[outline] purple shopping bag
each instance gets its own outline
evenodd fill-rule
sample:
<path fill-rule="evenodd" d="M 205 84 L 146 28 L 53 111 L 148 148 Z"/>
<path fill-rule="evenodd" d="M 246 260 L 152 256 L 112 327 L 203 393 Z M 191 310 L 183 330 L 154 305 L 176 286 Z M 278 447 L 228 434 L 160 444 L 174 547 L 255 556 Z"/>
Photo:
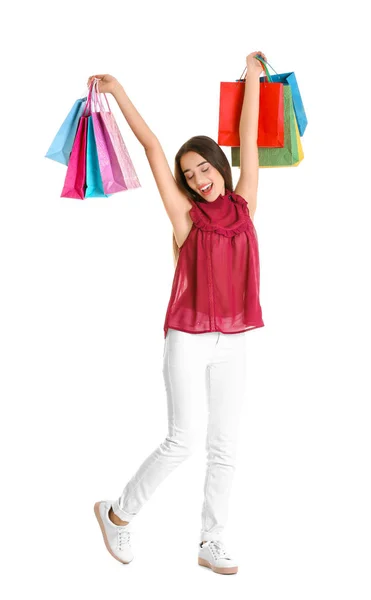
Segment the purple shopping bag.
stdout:
<path fill-rule="evenodd" d="M 98 80 L 94 80 L 92 90 L 92 106 L 93 104 L 92 118 L 97 146 L 99 163 L 100 165 L 104 191 L 106 193 L 137 188 L 141 186 L 131 159 L 114 116 L 111 111 L 106 94 L 104 96 L 109 110 L 105 110 L 100 98 Z M 95 111 L 98 107 L 99 111 Z"/>

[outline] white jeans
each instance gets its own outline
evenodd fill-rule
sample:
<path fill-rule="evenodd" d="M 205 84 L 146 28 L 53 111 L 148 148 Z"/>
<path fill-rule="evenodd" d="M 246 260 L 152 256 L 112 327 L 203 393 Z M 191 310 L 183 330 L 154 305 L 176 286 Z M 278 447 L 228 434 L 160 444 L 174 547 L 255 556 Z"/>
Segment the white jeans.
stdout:
<path fill-rule="evenodd" d="M 164 344 L 163 369 L 167 399 L 168 419 L 168 434 L 160 444 L 146 459 L 125 487 L 121 496 L 112 505 L 113 512 L 122 520 L 131 521 L 158 486 L 174 469 L 190 456 L 200 440 L 199 421 L 200 403 L 207 401 L 208 413 L 208 424 L 206 440 L 207 466 L 204 488 L 204 500 L 202 509 L 200 541 L 221 538 L 228 517 L 228 505 L 236 464 L 236 449 L 241 407 L 246 394 L 246 332 L 229 334 L 214 332 L 193 334 L 169 328 Z"/>

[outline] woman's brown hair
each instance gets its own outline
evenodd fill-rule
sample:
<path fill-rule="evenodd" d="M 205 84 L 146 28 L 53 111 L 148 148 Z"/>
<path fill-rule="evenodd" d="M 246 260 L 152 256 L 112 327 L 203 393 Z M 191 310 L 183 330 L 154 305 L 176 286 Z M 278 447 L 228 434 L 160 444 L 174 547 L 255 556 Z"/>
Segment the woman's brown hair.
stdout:
<path fill-rule="evenodd" d="M 233 184 L 231 166 L 225 154 L 219 145 L 211 138 L 207 136 L 200 135 L 191 138 L 183 144 L 176 154 L 175 159 L 174 177 L 180 190 L 193 200 L 197 202 L 208 202 L 188 186 L 187 180 L 182 171 L 180 164 L 180 159 L 186 152 L 193 151 L 199 154 L 213 166 L 223 176 L 225 184 L 225 189 L 232 191 Z M 173 250 L 174 266 L 176 267 L 179 256 L 179 249 L 173 231 Z"/>

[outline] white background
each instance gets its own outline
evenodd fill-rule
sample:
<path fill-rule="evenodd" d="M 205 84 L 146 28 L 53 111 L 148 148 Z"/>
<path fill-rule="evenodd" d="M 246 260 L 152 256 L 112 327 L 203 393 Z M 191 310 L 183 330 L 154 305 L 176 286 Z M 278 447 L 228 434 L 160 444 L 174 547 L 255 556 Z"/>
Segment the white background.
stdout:
<path fill-rule="evenodd" d="M 1 343 L 2 569 L 6 598 L 140 598 L 160 594 L 163 599 L 199 597 L 264 600 L 370 599 L 370 304 L 370 111 L 367 93 L 369 47 L 362 2 L 340 3 L 256 2 L 77 2 L 22 2 L 7 11 L 2 41 L 1 309 Z M 206 461 L 203 448 L 168 477 L 137 516 L 133 538 L 134 561 L 123 566 L 107 553 L 93 510 L 94 501 L 116 498 L 144 459 L 164 439 L 167 429 L 165 390 L 162 377 L 163 325 L 173 277 L 172 230 L 143 150 L 112 96 L 108 98 L 142 184 L 140 189 L 83 201 L 60 197 L 67 168 L 43 157 L 74 101 L 85 93 L 88 76 L 108 72 L 119 79 L 133 103 L 161 142 L 173 171 L 176 150 L 191 136 L 203 134 L 217 139 L 220 82 L 237 80 L 244 68 L 246 55 L 260 49 L 277 72 L 295 71 L 309 123 L 302 140 L 305 158 L 297 168 L 261 169 L 255 225 L 258 234 L 261 266 L 261 302 L 265 327 L 248 333 L 248 397 L 243 411 L 238 461 L 225 536 L 230 550 L 239 562 L 239 574 L 224 578 L 196 564 Z M 206 421 L 206 406 L 200 406 L 200 420 Z M 236 186 L 239 168 L 232 168 Z"/>

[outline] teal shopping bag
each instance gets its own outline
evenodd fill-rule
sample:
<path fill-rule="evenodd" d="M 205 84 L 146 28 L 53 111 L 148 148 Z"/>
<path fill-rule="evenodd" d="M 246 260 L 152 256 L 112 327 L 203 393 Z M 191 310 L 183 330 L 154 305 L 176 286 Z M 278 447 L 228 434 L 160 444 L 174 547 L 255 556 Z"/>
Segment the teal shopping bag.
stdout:
<path fill-rule="evenodd" d="M 80 118 L 83 113 L 86 103 L 87 97 L 76 100 L 73 106 L 62 124 L 53 141 L 45 156 L 50 159 L 65 165 L 68 165 L 69 160 L 78 126 Z"/>
<path fill-rule="evenodd" d="M 285 85 L 289 85 L 291 89 L 294 109 L 299 131 L 300 137 L 302 137 L 304 133 L 308 123 L 296 76 L 294 72 L 290 72 L 279 74 L 263 59 L 257 56 L 256 58 L 261 62 L 270 66 L 277 75 L 270 75 L 272 81 L 282 83 Z M 260 76 L 260 82 L 269 81 L 265 76 Z"/>
<path fill-rule="evenodd" d="M 98 155 L 92 120 L 91 115 L 88 118 L 87 146 L 86 159 L 86 183 L 87 187 L 85 193 L 85 198 L 90 197 L 109 197 L 113 194 L 104 194 L 103 183 L 100 170 Z"/>

